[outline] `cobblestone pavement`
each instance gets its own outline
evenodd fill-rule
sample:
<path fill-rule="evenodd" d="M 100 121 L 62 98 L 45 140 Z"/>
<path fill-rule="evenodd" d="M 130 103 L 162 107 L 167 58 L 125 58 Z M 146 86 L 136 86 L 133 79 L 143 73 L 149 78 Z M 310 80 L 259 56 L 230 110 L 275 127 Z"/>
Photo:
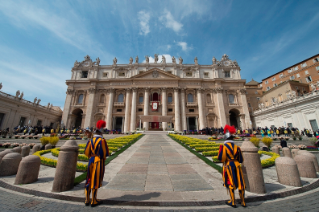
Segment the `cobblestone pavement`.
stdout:
<path fill-rule="evenodd" d="M 101 205 L 95 208 L 87 207 L 83 204 L 63 201 L 40 198 L 7 190 L 0 188 L 0 212 L 17 211 L 21 211 L 25 212 L 34 211 L 43 211 L 47 212 L 54 211 L 66 211 L 70 212 L 77 211 L 132 211 L 136 212 L 143 211 L 184 211 L 182 212 L 191 211 L 256 211 L 260 212 L 265 211 L 287 211 L 291 212 L 312 211 L 319 211 L 319 205 L 318 201 L 319 197 L 319 188 L 306 193 L 282 199 L 279 199 L 271 201 L 248 203 L 246 208 L 239 206 L 235 209 L 228 206 L 202 207 L 165 208 L 149 207 L 128 207 Z"/>

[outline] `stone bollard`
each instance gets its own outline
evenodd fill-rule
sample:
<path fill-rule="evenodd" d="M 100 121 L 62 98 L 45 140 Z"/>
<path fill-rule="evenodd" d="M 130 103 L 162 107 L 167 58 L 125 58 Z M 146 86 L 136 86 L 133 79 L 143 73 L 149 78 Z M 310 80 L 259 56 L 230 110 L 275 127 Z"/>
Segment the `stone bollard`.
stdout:
<path fill-rule="evenodd" d="M 38 178 L 40 167 L 41 161 L 39 157 L 34 155 L 30 155 L 28 156 L 23 158 L 21 162 L 20 163 L 17 174 L 15 179 L 15 183 L 13 184 L 26 184 L 35 182 L 39 179 Z"/>
<path fill-rule="evenodd" d="M 310 157 L 311 157 L 315 167 L 317 173 L 318 171 L 319 173 L 319 168 L 317 158 L 315 155 L 307 151 L 305 152 L 304 153 L 303 151 L 299 153 L 298 151 L 298 155 L 306 155 Z"/>
<path fill-rule="evenodd" d="M 18 147 L 16 147 L 12 149 L 13 152 L 17 152 L 17 153 L 21 154 L 21 152 L 22 150 L 20 146 Z"/>
<path fill-rule="evenodd" d="M 266 192 L 265 187 L 262 169 L 260 157 L 258 153 L 258 148 L 254 146 L 253 142 L 248 141 L 244 141 L 240 147 L 243 154 L 244 161 L 242 165 L 242 167 L 245 183 L 246 183 L 247 191 L 255 193 L 264 193 Z"/>
<path fill-rule="evenodd" d="M 30 146 L 23 146 L 22 149 L 21 153 L 22 157 L 25 157 L 29 155 L 30 151 Z"/>
<path fill-rule="evenodd" d="M 21 154 L 14 152 L 12 153 L 6 154 L 2 159 L 0 167 L 0 176 L 7 176 L 14 175 L 17 173 L 20 161 L 22 160 L 22 158 Z"/>
<path fill-rule="evenodd" d="M 282 147 L 282 152 L 284 157 L 288 157 L 292 158 L 292 155 L 290 149 L 291 148 L 285 147 L 283 149 Z"/>
<path fill-rule="evenodd" d="M 312 158 L 307 155 L 297 154 L 294 159 L 297 164 L 300 177 L 313 178 L 317 178 L 317 176 L 314 164 Z"/>
<path fill-rule="evenodd" d="M 69 190 L 73 188 L 74 186 L 74 182 L 76 170 L 78 151 L 79 148 L 76 141 L 74 140 L 68 140 L 60 149 L 57 164 L 54 180 L 52 190 L 54 192 L 61 192 Z"/>
<path fill-rule="evenodd" d="M 275 161 L 276 166 L 276 170 L 279 183 L 286 185 L 298 187 L 300 187 L 302 186 L 300 177 L 297 165 L 295 161 L 292 158 L 288 157 L 278 157 Z"/>
<path fill-rule="evenodd" d="M 276 153 L 276 154 L 280 155 L 279 148 L 276 146 L 275 146 L 271 148 L 272 152 Z"/>
<path fill-rule="evenodd" d="M 5 150 L 1 152 L 0 153 L 0 164 L 2 159 L 6 154 L 12 153 L 14 152 L 10 149 L 6 149 L 8 150 Z"/>
<path fill-rule="evenodd" d="M 299 150 L 298 153 L 298 155 L 304 153 L 308 153 L 308 151 L 306 150 Z"/>
<path fill-rule="evenodd" d="M 37 145 L 34 145 L 32 149 L 31 154 L 33 154 L 38 151 L 40 151 L 41 147 L 41 145 L 39 144 L 35 144 Z"/>
<path fill-rule="evenodd" d="M 299 149 L 292 149 L 291 151 L 293 159 L 297 154 L 298 156 Z"/>
<path fill-rule="evenodd" d="M 44 149 L 47 150 L 48 149 L 52 149 L 52 145 L 50 144 L 46 144 L 48 145 L 45 145 Z"/>

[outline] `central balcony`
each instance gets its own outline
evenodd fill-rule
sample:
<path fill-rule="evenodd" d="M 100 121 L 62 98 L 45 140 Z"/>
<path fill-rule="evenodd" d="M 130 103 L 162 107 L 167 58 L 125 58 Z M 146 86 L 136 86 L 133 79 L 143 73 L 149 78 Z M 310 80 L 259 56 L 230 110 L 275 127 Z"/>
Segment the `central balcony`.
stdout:
<path fill-rule="evenodd" d="M 198 103 L 196 102 L 187 102 L 186 105 L 188 107 L 197 107 Z"/>
<path fill-rule="evenodd" d="M 124 107 L 125 106 L 124 102 L 114 102 L 114 107 Z"/>

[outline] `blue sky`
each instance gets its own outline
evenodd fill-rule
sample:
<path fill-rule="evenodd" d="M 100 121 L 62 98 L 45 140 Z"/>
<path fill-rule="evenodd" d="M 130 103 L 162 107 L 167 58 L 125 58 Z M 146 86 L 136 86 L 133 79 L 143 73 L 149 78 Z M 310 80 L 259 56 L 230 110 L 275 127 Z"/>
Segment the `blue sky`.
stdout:
<path fill-rule="evenodd" d="M 2 91 L 14 95 L 17 90 L 23 91 L 25 99 L 32 101 L 35 97 L 42 99 L 41 104 L 45 105 L 49 102 L 56 106 L 64 106 L 66 88 L 65 81 L 71 77 L 71 69 L 75 60 L 82 61 L 87 53 L 94 60 L 99 56 L 102 65 L 111 64 L 114 57 L 118 58 L 118 63 L 128 63 L 131 56 L 142 58 L 146 55 L 166 54 L 169 62 L 170 56 L 182 57 L 185 63 L 192 63 L 197 55 L 199 64 L 211 64 L 213 55 L 219 60 L 225 52 L 233 60 L 237 60 L 241 68 L 242 78 L 249 81 L 253 78 L 258 81 L 291 65 L 319 53 L 319 2 L 314 0 L 296 1 L 243 1 L 202 0 L 194 1 L 183 0 L 179 1 L 145 1 L 141 0 L 117 1 L 26 1 L 14 1 L 0 0 L 0 81 L 3 85 Z"/>

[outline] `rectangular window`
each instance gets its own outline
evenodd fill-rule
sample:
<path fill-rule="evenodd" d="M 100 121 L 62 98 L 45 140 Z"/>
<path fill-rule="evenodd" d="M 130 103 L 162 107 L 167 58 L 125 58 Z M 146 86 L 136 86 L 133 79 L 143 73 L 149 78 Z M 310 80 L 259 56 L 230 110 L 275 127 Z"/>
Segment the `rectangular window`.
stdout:
<path fill-rule="evenodd" d="M 300 66 L 303 68 L 307 66 L 307 65 L 308 64 L 304 63 Z"/>
<path fill-rule="evenodd" d="M 309 82 L 313 81 L 312 80 L 311 76 L 307 76 L 309 77 L 306 77 L 306 81 Z"/>
<path fill-rule="evenodd" d="M 268 84 L 268 80 L 264 82 L 266 83 L 264 84 Z"/>
<path fill-rule="evenodd" d="M 319 71 L 319 66 L 318 67 L 317 65 L 316 70 Z"/>
<path fill-rule="evenodd" d="M 300 76 L 299 72 L 297 75 L 296 73 L 296 77 L 299 78 Z"/>
<path fill-rule="evenodd" d="M 276 79 L 276 77 L 274 77 L 273 76 L 272 81 L 275 81 Z"/>
<path fill-rule="evenodd" d="M 263 87 L 261 83 L 260 85 L 261 89 Z"/>
<path fill-rule="evenodd" d="M 172 71 L 167 71 L 167 73 L 172 74 Z"/>
<path fill-rule="evenodd" d="M 5 114 L 4 113 L 0 113 L 0 129 L 4 128 L 2 127 L 2 123 L 4 119 Z"/>
<path fill-rule="evenodd" d="M 295 72 L 297 69 L 298 71 L 298 66 L 294 67 Z"/>
<path fill-rule="evenodd" d="M 139 96 L 139 103 L 143 103 L 143 96 Z"/>
<path fill-rule="evenodd" d="M 172 103 L 172 96 L 168 96 L 168 103 Z"/>
<path fill-rule="evenodd" d="M 122 77 L 126 76 L 125 75 L 125 72 L 119 72 L 119 76 Z"/>
<path fill-rule="evenodd" d="M 142 112 L 144 110 L 142 108 L 138 108 L 138 112 Z"/>
<path fill-rule="evenodd" d="M 194 109 L 189 109 L 189 112 L 194 112 Z"/>
<path fill-rule="evenodd" d="M 277 87 L 277 84 L 275 83 L 274 82 L 273 87 Z"/>
<path fill-rule="evenodd" d="M 283 74 L 279 74 L 281 75 L 278 77 L 283 78 Z"/>
<path fill-rule="evenodd" d="M 295 78 L 295 76 L 293 74 L 290 78 L 290 80 L 294 80 Z"/>
<path fill-rule="evenodd" d="M 308 70 L 306 70 L 305 73 L 307 76 L 309 74 Z"/>
<path fill-rule="evenodd" d="M 313 63 L 319 62 L 319 59 L 317 58 L 316 57 L 313 61 L 315 62 Z"/>
<path fill-rule="evenodd" d="M 122 109 L 117 109 L 117 112 L 122 112 Z"/>
<path fill-rule="evenodd" d="M 82 75 L 81 78 L 87 78 L 88 76 L 88 71 L 82 71 Z"/>
<path fill-rule="evenodd" d="M 270 88 L 268 85 L 267 90 L 267 91 L 271 89 Z"/>
<path fill-rule="evenodd" d="M 173 112 L 173 110 L 174 109 L 170 108 L 169 107 L 168 112 Z"/>
<path fill-rule="evenodd" d="M 41 126 L 42 124 L 42 120 L 38 120 L 37 122 L 37 126 Z"/>
<path fill-rule="evenodd" d="M 229 71 L 225 71 L 225 78 L 230 78 L 230 72 Z"/>
<path fill-rule="evenodd" d="M 292 71 L 292 69 L 290 69 L 289 68 L 288 73 L 291 73 Z"/>
<path fill-rule="evenodd" d="M 103 77 L 107 77 L 108 75 L 107 71 L 106 73 L 105 71 L 103 74 Z"/>
<path fill-rule="evenodd" d="M 204 72 L 204 78 L 208 78 L 209 77 L 209 73 L 208 72 Z"/>
<path fill-rule="evenodd" d="M 139 71 L 139 74 L 144 73 L 144 71 Z"/>

